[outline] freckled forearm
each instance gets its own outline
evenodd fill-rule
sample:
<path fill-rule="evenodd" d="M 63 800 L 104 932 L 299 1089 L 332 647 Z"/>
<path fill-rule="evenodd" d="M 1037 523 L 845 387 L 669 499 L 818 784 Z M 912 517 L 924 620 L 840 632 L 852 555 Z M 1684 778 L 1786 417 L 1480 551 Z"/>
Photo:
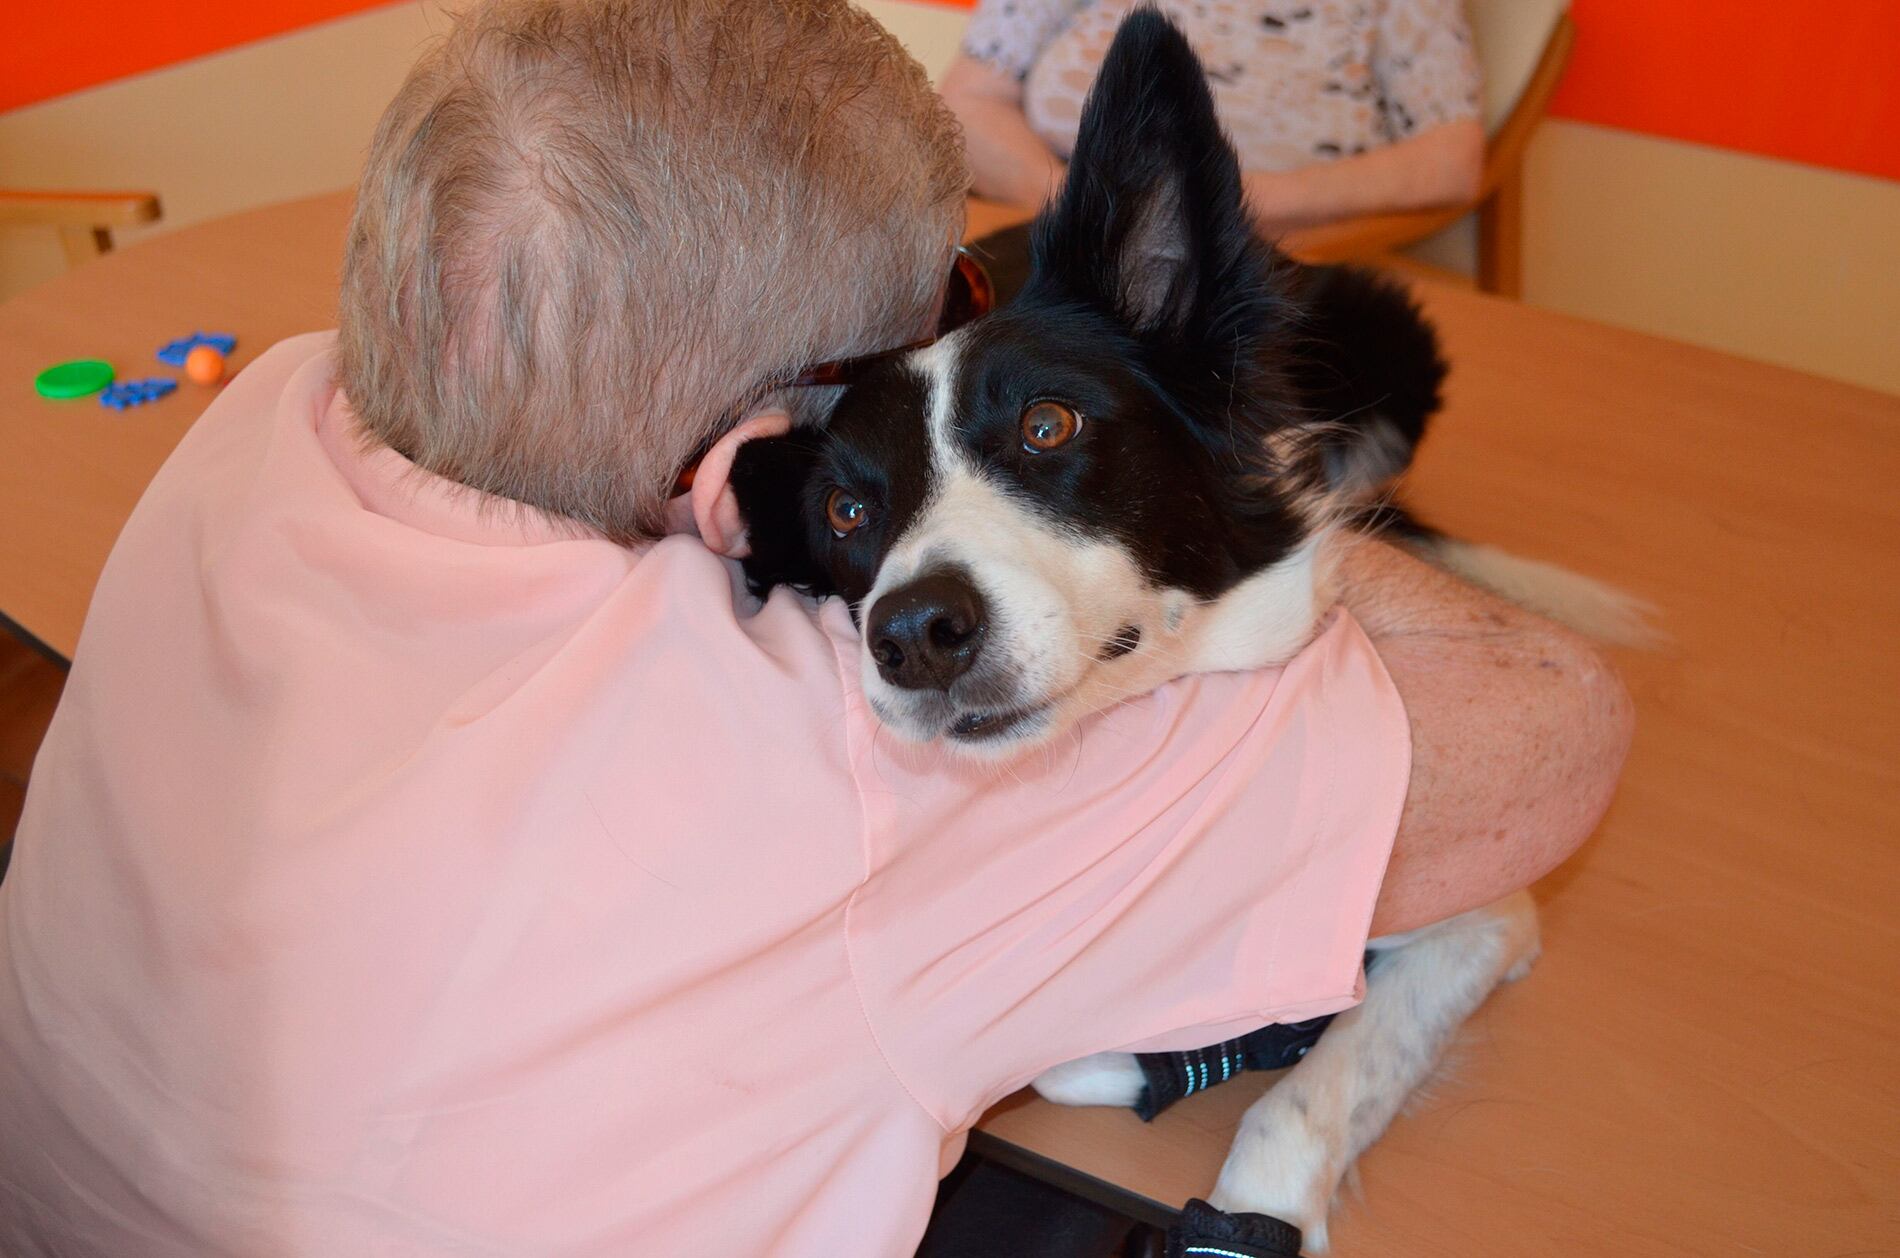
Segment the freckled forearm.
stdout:
<path fill-rule="evenodd" d="M 1373 152 L 1282 172 L 1248 172 L 1245 177 L 1248 210 L 1260 232 L 1274 237 L 1287 231 L 1362 215 L 1424 209 L 1470 201 L 1477 194 L 1482 165 L 1483 135 L 1478 123 L 1469 120 L 1443 124 Z"/>
<path fill-rule="evenodd" d="M 1611 800 L 1634 723 L 1627 693 L 1596 648 L 1570 631 L 1485 593 L 1381 542 L 1347 541 L 1336 552 L 1333 579 L 1339 600 L 1355 615 L 1381 655 L 1407 708 L 1413 739 L 1413 778 L 1375 918 L 1376 934 L 1410 929 L 1486 903 L 1539 878 L 1575 850 L 1593 829 Z"/>

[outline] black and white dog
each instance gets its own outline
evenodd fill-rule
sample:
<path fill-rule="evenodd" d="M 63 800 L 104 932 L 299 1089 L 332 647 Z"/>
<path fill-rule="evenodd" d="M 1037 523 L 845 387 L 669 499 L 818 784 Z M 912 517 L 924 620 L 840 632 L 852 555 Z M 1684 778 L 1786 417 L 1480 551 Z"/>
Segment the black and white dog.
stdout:
<path fill-rule="evenodd" d="M 1185 673 L 1279 665 L 1307 643 L 1329 605 L 1320 549 L 1337 526 L 1385 529 L 1460 568 L 1487 554 L 1418 532 L 1378 497 L 1407 464 L 1437 404 L 1445 370 L 1432 331 L 1403 292 L 1361 272 L 1297 267 L 1257 239 L 1244 212 L 1239 164 L 1219 127 L 1200 64 L 1177 29 L 1149 10 L 1124 22 L 1089 97 L 1064 191 L 1028 234 L 1027 280 L 1009 304 L 927 347 L 877 367 L 844 394 L 828 428 L 744 446 L 732 477 L 752 532 L 748 574 L 757 589 L 781 583 L 848 599 L 863 632 L 863 688 L 879 720 L 910 740 L 943 740 L 975 756 L 1002 758 L 1053 739 L 1079 719 Z M 1528 970 L 1539 945 L 1534 907 L 1522 892 L 1486 909 L 1372 947 L 1382 954 L 1364 1004 L 1340 1016 L 1317 1046 L 1248 1112 L 1213 1195 L 1214 1205 L 1286 1218 L 1323 1250 L 1328 1207 L 1347 1168 L 1433 1068 L 1448 1038 L 1501 979 Z M 1144 1077 L 1129 1054 L 1103 1054 L 1047 1072 L 1036 1085 L 1052 1101 L 1133 1105 Z M 1503 564 L 1489 574 L 1512 586 L 1536 567 Z"/>

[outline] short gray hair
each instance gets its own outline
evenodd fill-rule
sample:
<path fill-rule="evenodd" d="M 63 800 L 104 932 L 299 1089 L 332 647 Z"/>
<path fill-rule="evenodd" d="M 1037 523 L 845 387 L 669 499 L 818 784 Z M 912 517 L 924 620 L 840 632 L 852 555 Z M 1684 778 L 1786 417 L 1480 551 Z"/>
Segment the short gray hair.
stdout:
<path fill-rule="evenodd" d="M 824 400 L 774 390 L 802 365 L 881 349 L 917 335 L 940 295 L 968 183 L 955 124 L 917 65 L 883 28 L 845 0 L 492 0 L 469 11 L 416 67 L 383 117 L 368 157 L 348 241 L 341 300 L 339 357 L 342 389 L 368 431 L 427 470 L 488 493 L 534 505 L 628 543 L 657 534 L 663 503 L 681 465 L 749 407 L 783 395 L 804 422 Z"/>

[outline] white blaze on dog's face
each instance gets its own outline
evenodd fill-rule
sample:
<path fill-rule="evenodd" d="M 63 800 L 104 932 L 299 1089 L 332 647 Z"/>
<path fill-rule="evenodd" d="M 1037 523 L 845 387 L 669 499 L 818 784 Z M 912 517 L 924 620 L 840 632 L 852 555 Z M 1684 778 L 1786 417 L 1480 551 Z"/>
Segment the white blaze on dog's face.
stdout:
<path fill-rule="evenodd" d="M 919 740 L 945 735 L 961 746 L 1001 753 L 1051 735 L 1085 703 L 1084 683 L 1131 655 L 1156 621 L 1180 620 L 1186 596 L 1152 589 L 1127 550 L 1048 510 L 1008 484 L 957 439 L 957 358 L 966 337 L 953 336 L 916 355 L 910 365 L 926 383 L 925 432 L 931 489 L 916 517 L 884 557 L 866 604 L 870 614 L 862 657 L 863 682 L 873 710 L 893 729 Z M 969 667 L 940 690 L 905 655 L 935 654 L 943 673 Z M 905 616 L 934 610 L 952 617 L 973 610 L 973 619 L 923 622 L 921 638 Z M 923 589 L 926 608 L 905 597 L 905 591 Z"/>
<path fill-rule="evenodd" d="M 862 681 L 874 713 L 895 732 L 917 741 L 941 738 L 976 755 L 1005 756 L 1054 737 L 1080 717 L 1133 697 L 1187 671 L 1261 666 L 1286 659 L 1308 639 L 1316 615 L 1311 542 L 1298 511 L 1264 493 L 1243 525 L 1224 517 L 1222 471 L 1139 372 L 1077 352 L 1090 333 L 1113 333 L 1081 316 L 1063 335 L 1005 313 L 953 335 L 854 390 L 836 417 L 815 491 L 827 517 L 833 576 L 856 610 L 863 630 Z"/>

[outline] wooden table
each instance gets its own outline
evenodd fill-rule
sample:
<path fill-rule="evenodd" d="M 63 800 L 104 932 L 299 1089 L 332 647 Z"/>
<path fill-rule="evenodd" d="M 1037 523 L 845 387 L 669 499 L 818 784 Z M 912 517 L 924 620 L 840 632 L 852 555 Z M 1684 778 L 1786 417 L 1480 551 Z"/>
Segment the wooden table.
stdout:
<path fill-rule="evenodd" d="M 1364 1159 L 1363 1185 L 1334 1220 L 1338 1255 L 1868 1254 L 1900 1251 L 1900 671 L 1900 400 L 1427 283 L 1419 288 L 1456 364 L 1446 412 L 1422 456 L 1411 499 L 1438 524 L 1615 581 L 1660 605 L 1671 646 L 1620 658 L 1640 707 L 1640 730 L 1622 791 L 1598 838 L 1543 886 L 1547 954 L 1531 979 L 1499 994 L 1462 1036 L 1454 1068 Z M 57 652 L 70 653 L 96 573 L 138 491 L 210 394 L 196 388 L 122 418 L 91 403 L 52 406 L 29 393 L 32 371 L 59 358 L 100 354 L 141 373 L 158 343 L 198 327 L 240 335 L 239 364 L 284 335 L 329 324 L 347 199 L 333 196 L 266 209 L 136 245 L 0 307 L 0 609 Z M 1191 1098 L 1148 1127 L 1121 1112 L 1060 1110 L 1019 1095 L 985 1118 L 982 1140 L 1114 1186 L 1124 1201 L 1175 1204 L 1210 1187 L 1238 1114 L 1263 1086 L 1258 1076 Z M 972 226 L 992 227 L 1008 215 L 984 206 Z"/>

